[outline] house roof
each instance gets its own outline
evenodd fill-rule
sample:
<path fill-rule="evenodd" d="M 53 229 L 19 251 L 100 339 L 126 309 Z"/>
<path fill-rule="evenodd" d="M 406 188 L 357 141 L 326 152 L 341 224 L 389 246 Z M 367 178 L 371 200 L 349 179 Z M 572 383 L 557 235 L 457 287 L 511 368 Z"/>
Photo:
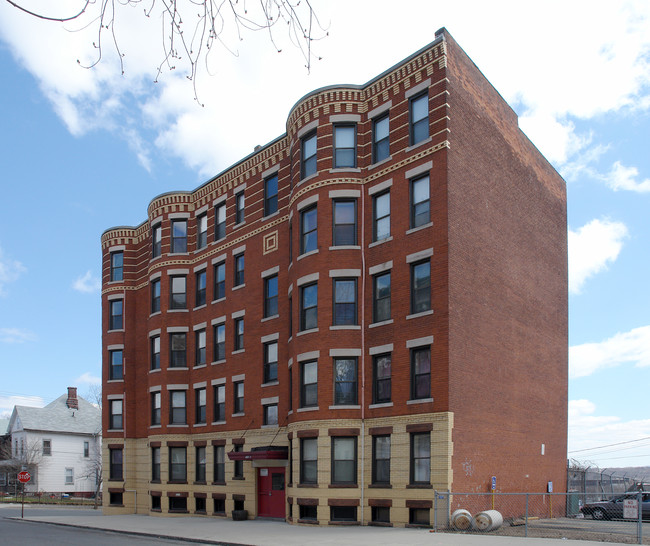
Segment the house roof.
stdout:
<path fill-rule="evenodd" d="M 82 434 L 96 434 L 101 432 L 101 410 L 82 398 L 78 397 L 78 408 L 68 408 L 66 402 L 69 396 L 63 395 L 58 398 L 43 408 L 24 406 L 15 406 L 9 424 L 9 431 L 20 429 L 28 431 L 37 431 Z"/>
<path fill-rule="evenodd" d="M 10 419 L 0 418 L 0 436 L 2 436 L 8 433 L 9 431 L 9 427 Z"/>

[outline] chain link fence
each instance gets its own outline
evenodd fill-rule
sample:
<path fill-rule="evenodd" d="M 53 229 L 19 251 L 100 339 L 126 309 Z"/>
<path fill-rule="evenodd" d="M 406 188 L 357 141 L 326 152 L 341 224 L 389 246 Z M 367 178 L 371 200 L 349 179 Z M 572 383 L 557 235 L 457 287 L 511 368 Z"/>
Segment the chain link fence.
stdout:
<path fill-rule="evenodd" d="M 582 493 L 464 493 L 435 491 L 433 526 L 436 531 L 456 533 L 487 533 L 506 536 L 552 538 L 563 539 L 577 539 L 635 544 L 650 544 L 650 493 L 640 491 L 606 496 L 601 500 L 584 503 Z"/>

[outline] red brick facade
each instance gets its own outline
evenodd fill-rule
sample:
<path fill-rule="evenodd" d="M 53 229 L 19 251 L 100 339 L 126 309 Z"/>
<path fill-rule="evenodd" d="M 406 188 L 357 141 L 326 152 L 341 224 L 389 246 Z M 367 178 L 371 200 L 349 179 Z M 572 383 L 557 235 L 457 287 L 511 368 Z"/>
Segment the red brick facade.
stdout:
<path fill-rule="evenodd" d="M 251 454 L 253 446 L 289 449 L 288 458 L 279 456 L 286 473 L 286 519 L 308 523 L 347 520 L 372 523 L 377 507 L 389 507 L 391 523 L 408 525 L 411 511 L 430 507 L 431 489 L 486 492 L 495 474 L 501 491 L 543 491 L 551 480 L 557 492 L 565 486 L 567 378 L 567 291 L 566 196 L 564 182 L 519 130 L 516 116 L 443 28 L 430 45 L 363 86 L 324 88 L 302 98 L 289 113 L 286 133 L 192 192 L 172 192 L 153 199 L 145 222 L 136 228 L 113 228 L 103 234 L 103 334 L 104 438 L 123 442 L 124 475 L 116 477 L 125 490 L 138 489 L 138 505 L 155 512 L 180 512 L 190 489 L 187 511 L 203 513 L 207 494 L 207 513 L 221 513 L 221 502 L 264 515 L 255 497 L 262 479 L 250 457 L 243 461 L 243 477 L 233 481 L 235 460 L 225 459 L 226 484 L 212 479 L 217 445 Z M 351 438 L 354 446 L 354 479 L 340 483 L 328 458 L 335 450 L 332 438 Z M 377 484 L 372 444 L 377 435 L 390 437 L 390 484 Z M 302 440 L 316 437 L 318 452 L 316 485 L 303 478 Z M 179 487 L 171 478 L 171 447 L 186 442 L 186 485 Z M 389 396 L 377 401 L 379 382 L 373 360 L 380 355 L 391 355 Z M 427 481 L 414 468 L 414 436 L 430 437 Z M 191 480 L 201 447 L 207 450 L 207 480 Z M 163 478 L 152 479 L 150 449 L 161 449 Z M 390 271 L 390 300 L 379 298 L 374 282 Z M 185 392 L 185 422 L 170 407 L 173 392 Z M 185 365 L 174 365 L 171 345 L 185 337 Z M 268 344 L 277 347 L 277 380 L 272 364 L 264 377 Z M 217 325 L 225 325 L 224 359 L 215 351 Z M 216 288 L 217 265 L 225 263 L 225 297 Z M 215 395 L 222 384 L 225 389 L 225 418 L 215 408 Z M 205 418 L 195 411 L 197 394 L 205 388 Z M 243 282 L 236 286 L 236 257 L 244 255 Z M 152 361 L 152 340 L 160 336 L 159 369 Z M 217 213 L 226 204 L 225 237 L 219 233 Z M 388 115 L 388 157 L 384 157 L 383 126 L 379 122 Z M 149 498 L 175 497 L 179 500 L 151 508 Z M 187 229 L 186 238 L 172 238 L 172 222 Z M 205 304 L 196 293 L 202 271 L 205 275 Z M 277 211 L 267 180 L 277 176 Z M 237 383 L 243 383 L 243 408 L 235 408 Z M 243 220 L 237 217 L 238 194 L 244 194 Z M 243 322 L 243 345 L 236 345 L 236 327 Z M 155 393 L 159 393 L 159 420 L 152 416 Z M 125 493 L 111 502 L 115 508 L 129 503 Z M 151 292 L 159 281 L 159 312 Z M 316 136 L 315 168 L 311 154 L 311 134 Z M 202 214 L 207 220 L 207 235 L 200 235 Z M 156 230 L 160 229 L 160 250 L 154 250 Z M 122 407 L 123 422 L 110 421 Z"/>

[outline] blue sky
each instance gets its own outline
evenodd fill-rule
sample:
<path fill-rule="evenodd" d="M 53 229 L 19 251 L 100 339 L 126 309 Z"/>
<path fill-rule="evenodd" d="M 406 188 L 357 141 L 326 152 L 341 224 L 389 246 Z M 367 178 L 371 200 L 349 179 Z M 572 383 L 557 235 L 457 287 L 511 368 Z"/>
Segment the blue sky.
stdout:
<path fill-rule="evenodd" d="M 100 235 L 106 228 L 143 222 L 150 199 L 165 191 L 192 189 L 283 132 L 290 107 L 304 94 L 323 85 L 365 82 L 433 40 L 436 29 L 445 26 L 520 117 L 520 126 L 566 179 L 568 194 L 570 286 L 570 352 L 569 457 L 602 467 L 650 465 L 650 411 L 647 404 L 650 373 L 650 2 L 454 2 L 406 1 L 402 2 L 311 0 L 329 35 L 312 46 L 318 57 L 308 74 L 301 53 L 278 33 L 279 54 L 262 33 L 244 34 L 241 42 L 230 33 L 223 36 L 231 51 L 216 45 L 198 73 L 197 92 L 204 107 L 198 106 L 182 64 L 153 83 L 161 57 L 159 17 L 144 20 L 140 9 L 124 9 L 116 26 L 127 72 L 122 76 L 114 51 L 107 46 L 102 63 L 90 71 L 78 66 L 77 59 L 87 62 L 93 54 L 93 37 L 72 22 L 65 25 L 38 21 L 0 1 L 0 157 L 2 161 L 0 232 L 0 416 L 10 412 L 14 404 L 44 405 L 75 384 L 84 395 L 101 376 L 100 282 Z M 29 7 L 50 6 L 45 0 L 24 0 Z M 71 13 L 79 1 L 62 2 Z"/>

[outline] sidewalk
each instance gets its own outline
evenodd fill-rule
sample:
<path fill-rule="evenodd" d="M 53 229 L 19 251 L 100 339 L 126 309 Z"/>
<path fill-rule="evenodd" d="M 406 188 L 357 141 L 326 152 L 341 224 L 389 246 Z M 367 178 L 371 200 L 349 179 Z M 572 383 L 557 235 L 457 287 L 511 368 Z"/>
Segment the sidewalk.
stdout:
<path fill-rule="evenodd" d="M 425 529 L 340 526 L 323 527 L 291 525 L 281 521 L 251 520 L 241 522 L 228 519 L 196 517 L 156 517 L 145 515 L 104 516 L 91 510 L 58 510 L 48 514 L 35 514 L 33 510 L 26 509 L 24 519 L 30 521 L 158 537 L 163 537 L 185 541 L 197 541 L 210 544 L 282 546 L 328 545 L 381 546 L 409 545 L 414 546 L 603 546 L 601 542 L 531 538 L 522 538 L 484 535 L 433 533 Z"/>

